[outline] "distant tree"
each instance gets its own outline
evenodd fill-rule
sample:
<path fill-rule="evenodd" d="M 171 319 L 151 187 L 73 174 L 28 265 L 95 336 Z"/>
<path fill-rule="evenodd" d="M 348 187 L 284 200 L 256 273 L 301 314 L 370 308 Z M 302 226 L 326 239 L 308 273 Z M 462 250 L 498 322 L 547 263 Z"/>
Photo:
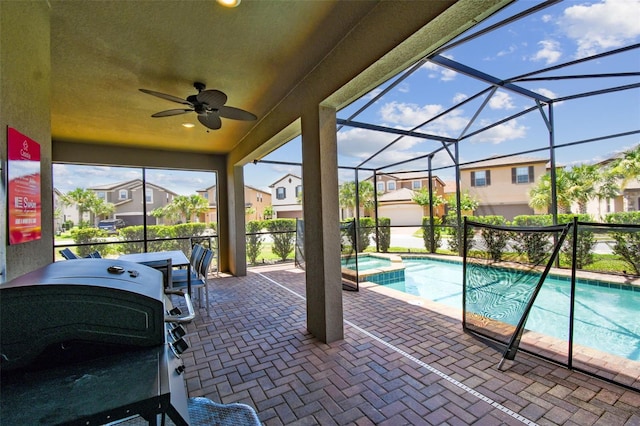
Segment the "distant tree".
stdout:
<path fill-rule="evenodd" d="M 416 203 L 424 208 L 429 207 L 431 203 L 431 197 L 429 193 L 429 187 L 423 187 L 415 192 L 414 190 L 414 195 L 412 199 Z M 435 208 L 446 203 L 444 198 L 438 194 L 434 194 L 433 201 L 433 207 Z"/>
<path fill-rule="evenodd" d="M 586 213 L 587 203 L 593 199 L 611 198 L 617 194 L 617 187 L 610 174 L 604 172 L 596 165 L 583 164 L 574 166 L 568 169 L 556 169 L 556 196 L 558 213 L 571 213 L 571 204 L 578 203 L 578 213 L 582 214 Z M 541 177 L 539 183 L 529 191 L 529 207 L 540 210 L 547 210 L 551 204 L 551 176 L 547 174 Z"/>
<path fill-rule="evenodd" d="M 479 204 L 479 200 L 472 196 L 466 191 L 462 193 L 461 192 L 460 197 L 461 211 L 475 211 Z M 452 194 L 446 199 L 446 203 L 449 207 L 450 212 L 457 212 L 457 201 L 456 196 Z"/>
<path fill-rule="evenodd" d="M 611 174 L 622 179 L 622 188 L 626 187 L 626 186 L 630 180 L 635 179 L 640 180 L 640 145 L 637 145 L 636 147 L 624 153 L 623 156 L 617 159 L 611 164 L 610 171 Z"/>
<path fill-rule="evenodd" d="M 246 250 L 248 259 L 250 264 L 255 264 L 259 255 L 261 251 L 263 240 L 262 236 L 260 232 L 264 226 L 264 222 L 260 221 L 248 221 L 246 224 L 246 232 L 247 246 Z"/>
<path fill-rule="evenodd" d="M 82 188 L 77 188 L 65 194 L 63 194 L 61 198 L 62 202 L 67 205 L 77 205 L 81 225 L 83 223 L 82 219 L 85 212 L 90 212 L 96 217 L 103 215 L 107 215 L 115 211 L 115 206 L 111 203 L 107 203 L 96 195 L 96 193 L 90 190 Z"/>
<path fill-rule="evenodd" d="M 269 205 L 271 206 L 266 206 L 263 211 L 263 219 L 269 219 L 273 218 L 273 206 Z"/>
<path fill-rule="evenodd" d="M 536 185 L 529 190 L 529 206 L 534 209 L 547 211 L 551 205 L 551 178 L 550 174 L 544 174 L 540 179 Z M 557 206 L 559 213 L 570 213 L 572 200 L 568 189 L 570 185 L 569 174 L 563 169 L 556 169 L 556 192 Z"/>
<path fill-rule="evenodd" d="M 339 189 L 339 203 L 341 208 L 355 210 L 356 198 L 355 183 L 353 180 L 342 184 Z M 374 189 L 373 184 L 369 181 L 360 181 L 358 185 L 359 206 L 368 209 L 372 209 L 374 206 Z"/>
<path fill-rule="evenodd" d="M 283 219 L 274 219 L 264 222 L 265 226 L 271 232 L 272 242 L 273 240 L 272 252 L 278 256 L 279 256 L 282 261 L 286 260 L 289 254 L 293 251 L 296 234 L 296 223 L 295 219 L 290 219 L 287 218 Z"/>
<path fill-rule="evenodd" d="M 171 203 L 163 207 L 154 210 L 151 214 L 155 217 L 166 217 L 172 220 L 183 220 L 187 223 L 191 222 L 193 217 L 208 211 L 208 201 L 203 197 L 197 194 L 188 196 L 181 195 L 174 198 Z"/>
<path fill-rule="evenodd" d="M 568 189 L 570 198 L 578 204 L 578 213 L 585 215 L 588 201 L 597 197 L 597 187 L 603 180 L 603 175 L 600 173 L 600 169 L 595 165 L 582 164 L 571 168 L 568 176 L 570 184 Z"/>

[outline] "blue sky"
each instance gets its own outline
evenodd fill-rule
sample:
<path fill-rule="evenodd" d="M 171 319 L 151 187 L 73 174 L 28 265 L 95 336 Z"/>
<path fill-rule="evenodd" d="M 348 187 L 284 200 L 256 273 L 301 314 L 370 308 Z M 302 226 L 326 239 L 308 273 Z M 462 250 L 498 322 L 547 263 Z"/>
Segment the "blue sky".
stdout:
<path fill-rule="evenodd" d="M 443 52 L 443 56 L 501 79 L 506 79 L 589 56 L 640 43 L 640 0 L 575 1 L 561 2 L 485 35 Z M 434 64 L 425 64 L 353 120 L 400 129 L 410 129 L 487 87 L 485 83 Z M 640 88 L 556 103 L 554 109 L 556 145 L 640 129 Z M 493 155 L 505 155 L 549 146 L 549 134 L 539 111 L 534 111 L 460 142 L 460 161 L 465 162 L 483 159 Z M 533 106 L 533 100 L 500 88 L 488 101 L 483 95 L 418 131 L 436 135 L 458 138 L 484 101 L 488 103 L 470 126 L 468 133 Z M 338 133 L 338 160 L 340 166 L 355 167 L 394 139 L 396 135 L 344 126 Z M 520 86 L 553 99 L 580 93 L 640 82 L 640 77 L 628 77 L 521 82 Z M 557 162 L 564 165 L 597 162 L 640 143 L 639 134 L 555 150 Z M 640 48 L 543 74 L 557 76 L 630 72 L 640 72 Z M 215 184 L 212 174 L 168 171 L 149 172 L 147 179 L 183 195 Z M 437 142 L 406 137 L 364 166 L 375 168 L 427 154 L 442 146 Z M 269 186 L 289 172 L 301 176 L 301 167 L 269 164 L 249 164 L 244 168 L 245 184 L 269 191 Z M 117 182 L 140 177 L 139 170 L 104 167 L 83 168 L 83 181 L 94 185 Z M 520 0 L 459 37 L 466 36 L 540 3 L 532 0 Z M 299 137 L 266 156 L 262 160 L 301 163 L 301 141 Z M 77 172 L 67 165 L 55 165 L 54 170 L 54 185 L 64 191 L 74 189 L 78 184 Z M 396 79 L 392 79 L 338 112 L 338 118 L 346 119 Z M 433 159 L 433 168 L 451 166 L 452 160 L 442 153 Z M 426 159 L 399 166 L 403 170 L 423 170 L 427 168 Z M 453 168 L 436 170 L 435 174 L 446 181 L 454 178 Z M 353 171 L 340 169 L 340 182 L 354 179 Z M 547 158 L 547 152 L 527 154 L 534 157 Z M 358 178 L 368 177 L 363 171 Z"/>
<path fill-rule="evenodd" d="M 565 1 L 444 52 L 443 56 L 501 79 L 509 78 L 640 42 L 640 1 L 633 0 L 603 1 Z M 484 83 L 429 62 L 399 84 L 353 120 L 394 128 L 410 129 L 487 87 Z M 556 103 L 554 107 L 556 145 L 640 129 L 640 88 L 625 91 Z M 505 155 L 549 146 L 549 133 L 540 113 L 535 111 L 491 129 L 460 143 L 460 162 L 479 160 L 494 155 Z M 395 135 L 344 126 L 338 134 L 339 166 L 354 167 L 396 138 Z M 639 77 L 620 77 L 522 82 L 520 86 L 554 99 L 575 94 L 639 82 Z M 595 162 L 640 143 L 639 134 L 555 150 L 557 161 L 565 165 Z M 603 58 L 545 73 L 540 76 L 557 76 L 633 72 L 640 72 L 640 48 L 622 54 Z M 470 127 L 472 131 L 535 105 L 533 100 L 500 88 L 491 98 Z M 440 142 L 403 138 L 364 166 L 375 168 L 427 154 L 440 147 Z M 419 131 L 442 136 L 459 137 L 487 96 L 467 104 Z M 289 171 L 300 176 L 300 168 L 280 165 L 259 164 L 245 166 L 245 179 L 248 185 L 263 187 L 265 182 L 272 183 Z M 293 162 L 301 162 L 301 139 L 296 139 L 262 159 Z M 460 37 L 465 36 L 539 3 L 535 1 L 518 1 Z M 387 82 L 339 112 L 337 117 L 346 119 L 387 86 Z M 425 159 L 398 167 L 403 170 L 423 170 L 428 167 Z M 433 168 L 451 165 L 451 160 L 445 155 L 435 155 Z M 435 172 L 446 181 L 453 178 L 453 168 Z M 353 180 L 353 172 L 341 170 L 340 180 Z M 542 152 L 526 155 L 545 158 L 549 155 Z"/>

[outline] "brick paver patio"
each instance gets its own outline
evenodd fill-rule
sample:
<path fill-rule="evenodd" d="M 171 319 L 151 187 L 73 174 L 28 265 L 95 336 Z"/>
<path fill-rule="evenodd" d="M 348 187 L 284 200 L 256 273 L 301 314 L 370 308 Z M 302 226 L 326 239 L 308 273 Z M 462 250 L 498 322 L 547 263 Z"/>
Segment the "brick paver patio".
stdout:
<path fill-rule="evenodd" d="M 501 371 L 496 368 L 502 355 L 499 349 L 462 332 L 461 321 L 446 308 L 436 307 L 426 302 L 419 306 L 396 294 L 381 292 L 379 288 L 363 286 L 359 292 L 343 291 L 345 339 L 331 344 L 322 344 L 306 331 L 304 272 L 290 265 L 253 268 L 246 277 L 227 277 L 210 280 L 210 316 L 201 308 L 199 317 L 188 327 L 191 349 L 184 355 L 189 396 L 204 396 L 218 402 L 242 402 L 254 407 L 264 425 L 333 425 L 469 425 L 640 425 L 640 393 L 610 384 L 521 353 Z"/>

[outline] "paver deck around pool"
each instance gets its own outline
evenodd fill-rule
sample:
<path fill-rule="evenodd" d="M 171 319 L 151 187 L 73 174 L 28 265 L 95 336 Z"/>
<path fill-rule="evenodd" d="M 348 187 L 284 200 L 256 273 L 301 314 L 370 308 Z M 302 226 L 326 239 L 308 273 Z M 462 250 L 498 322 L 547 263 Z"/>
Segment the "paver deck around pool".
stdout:
<path fill-rule="evenodd" d="M 401 297 L 395 292 L 381 292 L 379 286 L 362 285 L 359 292 L 343 291 L 345 339 L 329 344 L 320 343 L 306 329 L 305 274 L 291 264 L 251 269 L 246 277 L 227 277 L 210 280 L 210 317 L 202 307 L 200 314 L 188 328 L 191 349 L 184 354 L 189 396 L 204 396 L 223 403 L 240 402 L 252 405 L 265 425 L 299 424 L 340 425 L 468 425 L 640 425 L 640 393 L 575 372 L 520 352 L 514 361 L 507 361 L 502 371 L 496 368 L 503 354 L 500 349 L 463 332 L 454 310 L 426 302 L 417 304 L 415 296 Z"/>

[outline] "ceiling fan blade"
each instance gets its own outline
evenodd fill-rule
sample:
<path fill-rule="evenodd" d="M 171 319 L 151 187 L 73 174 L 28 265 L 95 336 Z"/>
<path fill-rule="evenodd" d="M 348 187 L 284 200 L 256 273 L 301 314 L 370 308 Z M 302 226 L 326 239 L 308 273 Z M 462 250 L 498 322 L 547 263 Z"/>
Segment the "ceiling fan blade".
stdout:
<path fill-rule="evenodd" d="M 238 108 L 227 106 L 222 106 L 217 109 L 220 117 L 237 120 L 241 120 L 252 121 L 258 119 L 255 115 L 247 111 Z"/>
<path fill-rule="evenodd" d="M 217 114 L 213 113 L 198 115 L 198 121 L 206 127 L 213 130 L 221 129 L 221 119 Z"/>
<path fill-rule="evenodd" d="M 142 92 L 148 94 L 165 99 L 171 101 L 191 106 L 193 106 L 193 104 L 184 99 L 171 95 L 146 89 L 138 89 Z"/>
<path fill-rule="evenodd" d="M 206 104 L 210 107 L 217 108 L 225 104 L 227 100 L 227 95 L 221 91 L 215 90 L 205 90 L 200 92 L 196 97 L 199 102 Z"/>
<path fill-rule="evenodd" d="M 192 112 L 195 110 L 189 109 L 170 109 L 172 110 L 167 110 L 156 113 L 151 116 L 156 118 L 160 117 L 164 117 L 178 115 L 183 114 L 188 112 Z"/>

